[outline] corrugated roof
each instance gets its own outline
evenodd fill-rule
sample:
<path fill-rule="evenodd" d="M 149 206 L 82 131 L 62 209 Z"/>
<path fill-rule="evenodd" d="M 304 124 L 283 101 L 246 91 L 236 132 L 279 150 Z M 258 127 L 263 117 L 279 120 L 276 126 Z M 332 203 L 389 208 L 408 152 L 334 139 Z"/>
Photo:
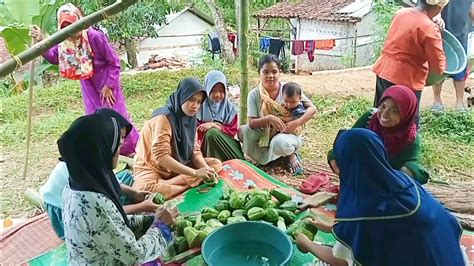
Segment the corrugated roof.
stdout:
<path fill-rule="evenodd" d="M 360 21 L 360 17 L 356 16 L 353 16 L 349 13 L 343 13 L 337 12 L 357 1 L 353 0 L 305 0 L 298 3 L 282 2 L 260 11 L 254 14 L 253 17 L 264 18 L 283 18 L 288 19 L 295 18 L 315 20 L 326 21 L 349 22 L 355 22 Z"/>

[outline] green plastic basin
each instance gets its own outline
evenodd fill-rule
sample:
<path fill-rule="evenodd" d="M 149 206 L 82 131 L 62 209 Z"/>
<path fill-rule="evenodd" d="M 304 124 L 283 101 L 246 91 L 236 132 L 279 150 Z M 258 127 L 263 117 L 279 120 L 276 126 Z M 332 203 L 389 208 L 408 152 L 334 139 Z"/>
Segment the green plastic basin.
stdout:
<path fill-rule="evenodd" d="M 431 72 L 429 74 L 426 81 L 426 86 L 430 86 L 437 83 L 441 81 L 446 77 L 450 75 L 454 75 L 459 73 L 465 69 L 467 64 L 467 57 L 466 52 L 461 44 L 454 35 L 453 35 L 448 31 L 444 29 L 443 36 L 443 47 L 446 57 L 446 62 L 447 64 L 446 69 L 443 75 L 441 75 Z"/>
<path fill-rule="evenodd" d="M 257 266 L 266 265 L 270 266 L 277 265 L 289 265 L 293 254 L 293 246 L 289 237 L 283 232 L 276 227 L 262 222 L 241 222 L 223 226 L 212 233 L 207 237 L 203 243 L 201 250 L 204 259 L 207 264 L 212 266 L 217 265 L 234 265 Z"/>

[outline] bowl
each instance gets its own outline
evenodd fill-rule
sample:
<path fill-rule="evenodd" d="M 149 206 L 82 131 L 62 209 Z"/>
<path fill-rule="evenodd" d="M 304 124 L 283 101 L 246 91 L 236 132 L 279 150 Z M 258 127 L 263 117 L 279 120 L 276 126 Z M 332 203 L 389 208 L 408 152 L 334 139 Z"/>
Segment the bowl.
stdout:
<path fill-rule="evenodd" d="M 201 249 L 204 260 L 208 265 L 243 265 L 247 266 L 266 265 L 270 266 L 277 265 L 289 265 L 293 254 L 293 245 L 289 237 L 283 232 L 275 226 L 261 222 L 240 222 L 226 225 L 218 229 L 209 235 L 204 241 Z"/>
<path fill-rule="evenodd" d="M 445 72 L 441 75 L 429 71 L 425 86 L 430 86 L 438 83 L 446 77 L 450 75 L 454 75 L 459 73 L 465 69 L 467 64 L 467 57 L 466 52 L 461 44 L 453 34 L 446 30 L 444 30 L 443 35 L 443 48 L 445 53 L 446 59 L 446 68 Z"/>

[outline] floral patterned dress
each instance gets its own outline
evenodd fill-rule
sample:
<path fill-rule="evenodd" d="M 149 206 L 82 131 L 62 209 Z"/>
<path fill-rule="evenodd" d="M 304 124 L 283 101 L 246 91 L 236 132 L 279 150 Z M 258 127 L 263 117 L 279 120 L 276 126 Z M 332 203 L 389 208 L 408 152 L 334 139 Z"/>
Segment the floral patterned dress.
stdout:
<path fill-rule="evenodd" d="M 126 225 L 120 213 L 111 200 L 102 194 L 94 192 L 84 191 L 77 191 L 71 190 L 68 185 L 62 194 L 63 208 L 63 217 L 68 257 L 68 261 L 70 265 L 132 265 L 138 263 L 143 263 L 156 260 L 159 257 L 163 256 L 169 244 L 166 240 L 164 236 L 158 228 L 151 228 L 147 230 L 145 234 L 138 239 L 136 239 L 134 232 Z M 153 221 L 153 216 L 139 215 L 130 215 L 129 218 L 132 229 L 142 227 L 146 222 L 150 225 Z"/>

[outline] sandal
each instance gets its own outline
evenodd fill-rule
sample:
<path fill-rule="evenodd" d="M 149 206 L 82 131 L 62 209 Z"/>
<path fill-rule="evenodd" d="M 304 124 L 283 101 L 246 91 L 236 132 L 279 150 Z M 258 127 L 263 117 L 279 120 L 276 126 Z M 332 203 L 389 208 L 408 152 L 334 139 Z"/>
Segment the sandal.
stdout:
<path fill-rule="evenodd" d="M 300 191 L 306 194 L 313 194 L 317 191 L 323 186 L 328 184 L 329 182 L 329 177 L 327 174 L 323 173 L 318 173 L 310 175 L 305 181 L 303 181 L 299 188 Z"/>
<path fill-rule="evenodd" d="M 301 157 L 296 153 L 294 153 L 295 159 L 291 161 L 290 162 L 291 158 L 292 155 L 289 156 L 288 161 L 288 169 L 292 174 L 293 176 L 302 175 L 304 172 L 304 170 Z"/>

